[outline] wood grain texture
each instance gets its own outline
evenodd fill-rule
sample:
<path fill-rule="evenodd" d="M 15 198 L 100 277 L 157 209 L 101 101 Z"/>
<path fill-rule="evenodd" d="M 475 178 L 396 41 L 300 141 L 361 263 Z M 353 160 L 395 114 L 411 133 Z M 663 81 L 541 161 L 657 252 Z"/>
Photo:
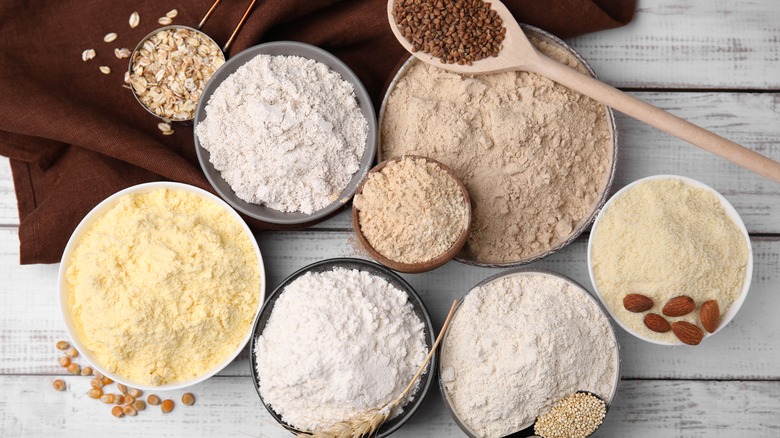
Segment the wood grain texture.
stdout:
<path fill-rule="evenodd" d="M 617 172 L 613 192 L 641 177 L 657 174 L 677 174 L 694 178 L 712 186 L 726 196 L 742 216 L 749 231 L 756 233 L 780 233 L 780 184 L 774 183 L 633 119 L 617 114 L 619 145 Z M 772 158 L 780 161 L 780 93 L 690 93 L 643 92 L 631 94 L 636 96 Z M 5 158 L 0 158 L 0 225 L 19 225 L 9 166 Z M 348 207 L 334 218 L 317 225 L 314 229 L 351 229 Z"/>
<path fill-rule="evenodd" d="M 775 293 L 780 280 L 780 238 L 754 238 L 755 266 L 753 285 L 742 310 L 726 329 L 696 347 L 662 347 L 639 340 L 618 328 L 618 340 L 621 346 L 623 378 L 684 379 L 780 379 L 780 348 L 774 337 L 765 334 L 780 332 L 780 319 L 773 317 L 776 308 L 780 308 L 780 294 Z M 17 257 L 14 229 L 0 229 L 0 266 L 7 271 L 4 282 L 0 285 L 0 374 L 63 374 L 64 370 L 56 365 L 57 351 L 53 348 L 56 341 L 66 337 L 56 297 L 56 265 L 14 266 Z M 354 236 L 345 232 L 268 232 L 258 236 L 268 275 L 269 292 L 288 275 L 305 265 L 327 258 L 364 255 L 355 250 Z M 403 275 L 421 295 L 436 327 L 440 327 L 453 299 L 462 297 L 476 282 L 502 271 L 452 262 L 430 273 Z M 549 269 L 569 276 L 590 289 L 586 263 L 586 241 L 582 239 L 545 260 L 528 267 Z M 249 376 L 248 354 L 246 350 L 220 374 L 226 376 Z"/>
<path fill-rule="evenodd" d="M 162 397 L 174 399 L 177 404 L 173 412 L 164 416 L 157 407 L 150 406 L 136 417 L 115 418 L 110 415 L 110 408 L 86 396 L 89 378 L 66 376 L 67 392 L 56 392 L 51 388 L 52 376 L 0 376 L 0 434 L 6 438 L 48 436 L 106 437 L 108 430 L 111 437 L 226 437 L 287 438 L 291 436 L 278 428 L 262 406 L 249 377 L 214 377 L 192 388 L 197 400 L 194 406 L 184 406 L 179 402 L 182 391 L 159 393 Z M 780 433 L 780 382 L 660 381 L 622 381 L 620 390 L 604 424 L 593 437 L 597 438 L 622 437 L 640 438 L 685 437 L 732 438 L 738 436 L 748 436 L 752 438 L 775 437 Z M 437 389 L 432 388 L 420 409 L 393 437 L 465 437 L 444 408 Z"/>
<path fill-rule="evenodd" d="M 699 88 L 779 89 L 780 85 L 780 10 L 776 0 L 756 0 L 735 2 L 730 0 L 640 0 L 635 20 L 626 27 L 591 34 L 571 40 L 571 44 L 590 64 L 602 80 L 618 87 L 667 88 Z"/>

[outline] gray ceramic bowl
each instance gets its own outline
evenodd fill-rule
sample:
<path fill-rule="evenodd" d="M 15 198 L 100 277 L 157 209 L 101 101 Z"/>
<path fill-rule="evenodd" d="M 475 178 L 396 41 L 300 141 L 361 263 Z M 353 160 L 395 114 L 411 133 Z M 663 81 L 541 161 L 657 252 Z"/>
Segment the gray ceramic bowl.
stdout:
<path fill-rule="evenodd" d="M 271 315 L 276 301 L 288 285 L 299 277 L 308 272 L 327 272 L 335 268 L 356 269 L 381 277 L 393 286 L 407 294 L 415 313 L 425 325 L 425 341 L 428 348 L 432 347 L 435 337 L 433 327 L 428 311 L 420 297 L 410 285 L 393 271 L 378 264 L 361 259 L 347 258 L 333 258 L 311 264 L 295 272 L 286 278 L 271 294 L 256 318 L 250 342 L 250 372 L 254 386 L 263 404 L 272 417 L 284 428 L 294 433 L 298 432 L 286 423 L 282 419 L 264 399 L 259 388 L 259 378 L 257 374 L 257 361 L 254 353 L 258 337 L 262 334 Z M 436 368 L 437 354 L 434 354 L 426 369 L 425 373 L 421 376 L 417 392 L 413 394 L 411 400 L 404 408 L 401 414 L 382 425 L 373 437 L 380 438 L 386 437 L 397 430 L 408 421 L 421 405 L 433 381 Z"/>
<path fill-rule="evenodd" d="M 359 170 L 355 173 L 336 201 L 322 209 L 309 214 L 297 212 L 284 212 L 261 205 L 249 203 L 239 198 L 210 162 L 210 153 L 200 144 L 195 129 L 194 140 L 197 156 L 202 169 L 211 185 L 219 195 L 235 209 L 248 216 L 268 223 L 293 226 L 311 225 L 328 217 L 340 209 L 352 198 L 359 183 L 373 165 L 377 147 L 377 122 L 372 102 L 365 88 L 355 74 L 343 62 L 333 55 L 317 47 L 303 43 L 290 41 L 279 41 L 259 45 L 244 50 L 227 61 L 215 74 L 206 86 L 198 104 L 194 120 L 195 127 L 206 118 L 205 108 L 211 96 L 223 81 L 240 67 L 259 54 L 278 55 L 293 55 L 315 60 L 328 66 L 353 85 L 359 106 L 368 124 L 368 135 Z"/>
<path fill-rule="evenodd" d="M 610 394 L 596 394 L 605 401 L 608 413 L 616 395 L 621 378 L 620 357 L 620 346 L 617 340 L 613 324 L 601 303 L 577 282 L 566 276 L 549 270 L 521 268 L 514 268 L 489 277 L 473 286 L 466 295 L 477 288 L 506 277 L 522 275 L 540 275 L 558 278 L 568 283 L 594 303 L 608 322 L 614 342 L 616 358 L 614 382 Z M 450 398 L 445 386 L 439 378 L 439 387 L 445 406 L 456 423 L 466 435 L 472 438 L 479 437 L 459 417 Z M 521 430 L 511 434 L 512 437 L 534 437 L 533 423 Z M 447 340 L 447 334 L 444 335 L 439 351 L 440 355 Z M 438 374 L 441 375 L 443 365 L 440 360 Z M 458 304 L 458 311 L 465 298 L 465 294 Z"/>

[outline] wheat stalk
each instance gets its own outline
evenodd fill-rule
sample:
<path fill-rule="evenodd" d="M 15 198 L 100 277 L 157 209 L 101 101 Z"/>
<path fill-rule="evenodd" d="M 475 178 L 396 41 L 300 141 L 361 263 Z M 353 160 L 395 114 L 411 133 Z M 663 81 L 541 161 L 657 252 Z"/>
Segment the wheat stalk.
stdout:
<path fill-rule="evenodd" d="M 392 411 L 402 403 L 426 368 L 443 337 L 453 316 L 459 300 L 455 300 L 443 325 L 431 349 L 420 367 L 400 396 L 380 408 L 372 409 L 351 419 L 334 424 L 325 430 L 313 433 L 297 433 L 295 437 L 302 438 L 353 438 L 370 437 L 388 420 Z"/>

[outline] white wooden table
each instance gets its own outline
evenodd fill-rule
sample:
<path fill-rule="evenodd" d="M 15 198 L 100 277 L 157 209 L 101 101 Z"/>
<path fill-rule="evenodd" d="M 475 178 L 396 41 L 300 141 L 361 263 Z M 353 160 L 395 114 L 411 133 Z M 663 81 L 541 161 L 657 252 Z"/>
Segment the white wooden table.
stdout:
<path fill-rule="evenodd" d="M 692 177 L 716 188 L 730 200 L 742 216 L 752 236 L 755 260 L 752 288 L 740 313 L 724 331 L 696 348 L 671 348 L 647 344 L 618 329 L 624 377 L 612 410 L 597 437 L 780 437 L 780 187 L 653 129 L 618 115 L 620 148 L 615 190 L 647 174 L 671 173 Z M 575 39 L 571 42 L 605 81 L 776 159 L 780 159 L 780 3 L 776 0 L 643 0 L 633 23 L 627 27 Z M 16 205 L 7 159 L 0 160 L 0 437 L 207 436 L 287 437 L 266 414 L 252 386 L 246 352 L 223 372 L 192 389 L 199 399 L 194 407 L 179 406 L 165 417 L 156 409 L 134 418 L 113 419 L 105 406 L 85 396 L 89 378 L 66 376 L 56 362 L 55 341 L 67 338 L 56 302 L 56 265 L 19 266 Z M 267 266 L 269 288 L 295 270 L 313 261 L 340 256 L 359 256 L 346 213 L 305 232 L 264 232 L 257 235 Z M 462 296 L 473 284 L 499 271 L 470 267 L 453 262 L 429 274 L 405 276 L 424 298 L 438 327 L 452 298 Z M 462 435 L 445 410 L 434 388 L 422 408 L 396 437 L 449 437 Z M 580 238 L 576 243 L 535 265 L 567 274 L 589 288 L 585 258 L 586 238 Z M 54 392 L 50 382 L 59 376 L 68 382 L 68 392 Z M 167 395 L 178 400 L 181 390 Z"/>

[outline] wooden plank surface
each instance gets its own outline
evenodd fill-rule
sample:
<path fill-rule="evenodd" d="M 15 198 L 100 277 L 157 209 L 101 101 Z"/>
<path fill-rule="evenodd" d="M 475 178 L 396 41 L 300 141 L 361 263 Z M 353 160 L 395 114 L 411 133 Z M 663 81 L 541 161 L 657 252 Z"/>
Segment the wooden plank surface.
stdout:
<path fill-rule="evenodd" d="M 157 407 L 149 407 L 136 417 L 112 418 L 109 407 L 87 397 L 88 378 L 66 376 L 67 392 L 57 392 L 51 389 L 51 376 L 0 376 L 0 425 L 4 438 L 29 437 L 54 437 L 62 435 L 103 438 L 109 430 L 111 437 L 229 437 L 286 438 L 291 436 L 278 428 L 262 406 L 249 377 L 214 377 L 190 389 L 197 397 L 196 405 L 189 407 L 178 404 L 182 391 L 171 391 L 159 395 L 175 399 L 177 405 L 173 412 L 164 416 Z M 729 438 L 746 435 L 752 438 L 778 437 L 780 429 L 780 382 L 686 381 L 623 381 L 616 399 L 603 426 L 594 434 L 594 438 L 628 437 L 635 438 L 686 437 Z M 464 437 L 443 406 L 437 388 L 432 388 L 421 409 L 393 437 Z"/>
<path fill-rule="evenodd" d="M 780 319 L 773 316 L 780 305 L 780 294 L 776 293 L 780 278 L 780 238 L 758 238 L 753 240 L 755 256 L 754 279 L 749 296 L 740 312 L 726 329 L 695 348 L 655 346 L 637 339 L 618 328 L 618 340 L 621 346 L 622 374 L 624 378 L 680 379 L 780 379 L 780 353 L 775 337 L 761 334 L 780 333 Z M 57 352 L 52 347 L 58 339 L 65 338 L 64 327 L 56 299 L 56 265 L 20 266 L 9 270 L 0 288 L 0 374 L 56 374 L 64 371 L 56 365 Z M 354 239 L 349 232 L 269 232 L 258 236 L 268 275 L 269 292 L 288 275 L 305 265 L 328 258 L 361 255 L 355 251 Z M 500 270 L 467 266 L 454 261 L 441 268 L 423 275 L 403 275 L 422 297 L 437 328 L 441 325 L 453 299 L 461 297 L 475 284 Z M 549 269 L 569 276 L 590 289 L 586 265 L 586 241 L 581 239 L 560 252 L 530 267 Z M 14 229 L 0 229 L 0 266 L 12 267 L 17 255 Z M 221 373 L 226 376 L 249 376 L 247 351 Z"/>
<path fill-rule="evenodd" d="M 718 88 L 761 89 L 780 89 L 780 6 L 776 0 L 752 0 L 748 1 L 718 0 L 640 0 L 634 21 L 625 27 L 583 36 L 572 40 L 573 47 L 590 63 L 601 79 L 615 86 L 649 88 L 684 88 L 705 89 Z"/>

